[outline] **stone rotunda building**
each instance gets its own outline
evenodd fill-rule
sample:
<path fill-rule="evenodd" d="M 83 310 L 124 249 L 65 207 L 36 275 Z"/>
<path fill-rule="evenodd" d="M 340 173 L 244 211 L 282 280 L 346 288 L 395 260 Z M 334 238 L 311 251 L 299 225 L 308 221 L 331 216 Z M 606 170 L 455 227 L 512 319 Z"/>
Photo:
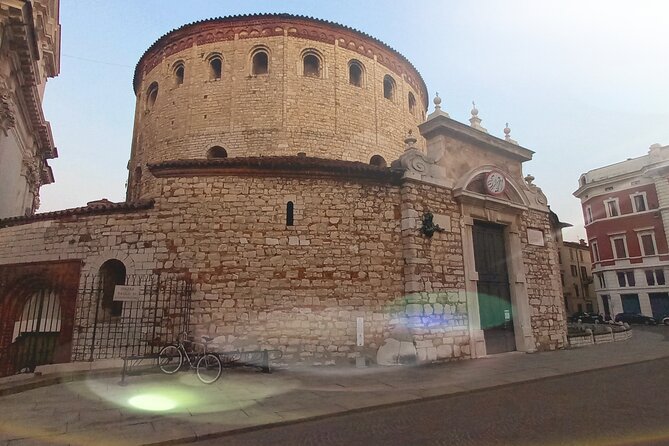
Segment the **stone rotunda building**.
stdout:
<path fill-rule="evenodd" d="M 404 56 L 371 36 L 335 23 L 295 15 L 275 14 L 216 18 L 186 25 L 161 37 L 139 58 L 133 82 L 137 99 L 126 202 L 95 201 L 82 208 L 0 220 L 0 349 L 0 365 L 4 374 L 41 363 L 89 360 L 150 353 L 183 330 L 214 336 L 220 349 L 278 349 L 287 360 L 322 364 L 359 358 L 384 363 L 474 358 L 510 350 L 530 352 L 565 347 L 566 331 L 555 241 L 551 232 L 546 198 L 530 176 L 523 178 L 522 164 L 534 154 L 511 139 L 492 136 L 482 126 L 475 107 L 469 125 L 452 120 L 435 97 L 435 111 L 427 117 L 428 91 L 420 74 Z"/>

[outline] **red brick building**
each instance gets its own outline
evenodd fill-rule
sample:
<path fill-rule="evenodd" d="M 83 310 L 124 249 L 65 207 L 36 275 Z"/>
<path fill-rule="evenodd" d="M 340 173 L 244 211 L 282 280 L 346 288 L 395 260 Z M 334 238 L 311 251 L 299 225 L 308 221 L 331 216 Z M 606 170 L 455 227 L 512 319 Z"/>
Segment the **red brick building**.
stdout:
<path fill-rule="evenodd" d="M 621 312 L 635 312 L 659 318 L 669 314 L 669 288 L 666 277 L 669 264 L 669 250 L 667 244 L 667 229 L 669 221 L 669 147 L 653 144 L 646 155 L 590 171 L 580 176 L 580 188 L 573 194 L 581 200 L 588 240 L 591 247 L 594 281 L 599 307 L 604 314 L 612 317 Z"/>

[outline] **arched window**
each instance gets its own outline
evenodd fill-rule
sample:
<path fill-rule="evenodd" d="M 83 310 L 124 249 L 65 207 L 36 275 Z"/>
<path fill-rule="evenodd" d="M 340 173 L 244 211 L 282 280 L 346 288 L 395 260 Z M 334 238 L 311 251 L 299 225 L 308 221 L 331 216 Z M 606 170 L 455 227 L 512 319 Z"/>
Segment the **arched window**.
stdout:
<path fill-rule="evenodd" d="M 157 82 L 153 82 L 149 87 L 147 90 L 147 110 L 151 110 L 154 105 L 157 98 L 158 92 L 158 84 Z"/>
<path fill-rule="evenodd" d="M 375 156 L 372 156 L 369 163 L 374 166 L 383 167 L 387 167 L 387 164 L 385 160 L 382 156 L 378 155 L 373 155 Z"/>
<path fill-rule="evenodd" d="M 120 261 L 116 259 L 110 259 L 103 263 L 99 270 L 100 289 L 102 300 L 102 307 L 112 316 L 121 316 L 123 307 L 123 302 L 113 300 L 116 285 L 125 285 L 126 277 L 126 269 L 124 264 Z"/>
<path fill-rule="evenodd" d="M 268 73 L 268 60 L 269 62 L 268 53 L 263 49 L 258 49 L 253 53 L 252 58 L 252 75 L 260 75 Z"/>
<path fill-rule="evenodd" d="M 217 80 L 221 78 L 222 74 L 222 58 L 216 54 L 209 59 L 209 76 L 210 80 Z"/>
<path fill-rule="evenodd" d="M 306 53 L 303 58 L 303 75 L 311 77 L 321 77 L 321 60 L 316 54 L 312 53 Z"/>
<path fill-rule="evenodd" d="M 227 158 L 228 155 L 226 150 L 223 147 L 219 146 L 213 146 L 208 150 L 207 154 L 207 158 L 211 159 L 222 158 Z"/>
<path fill-rule="evenodd" d="M 408 100 L 409 112 L 413 115 L 415 115 L 416 103 L 416 101 L 414 96 L 412 92 L 409 92 L 408 95 Z"/>
<path fill-rule="evenodd" d="M 294 204 L 292 201 L 288 201 L 286 207 L 286 226 L 293 226 L 294 224 Z"/>
<path fill-rule="evenodd" d="M 359 87 L 363 87 L 363 67 L 361 63 L 357 60 L 353 60 L 349 62 L 349 84 Z"/>
<path fill-rule="evenodd" d="M 184 80 L 185 68 L 183 63 L 181 62 L 180 62 L 175 65 L 174 69 L 175 83 L 176 86 L 183 84 Z"/>
<path fill-rule="evenodd" d="M 383 84 L 383 88 L 384 98 L 391 100 L 395 99 L 394 98 L 395 90 L 395 82 L 394 80 L 391 76 L 387 75 L 384 77 Z"/>

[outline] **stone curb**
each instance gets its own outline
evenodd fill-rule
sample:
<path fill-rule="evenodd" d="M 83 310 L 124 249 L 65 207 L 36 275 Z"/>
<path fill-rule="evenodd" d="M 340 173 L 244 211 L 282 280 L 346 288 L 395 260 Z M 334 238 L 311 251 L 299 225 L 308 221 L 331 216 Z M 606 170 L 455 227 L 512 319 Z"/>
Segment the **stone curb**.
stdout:
<path fill-rule="evenodd" d="M 187 443 L 194 443 L 199 441 L 225 437 L 277 427 L 286 426 L 331 418 L 339 416 L 391 408 L 411 404 L 418 404 L 423 402 L 449 398 L 492 390 L 500 389 L 528 383 L 561 378 L 562 377 L 579 375 L 591 372 L 618 368 L 634 364 L 648 363 L 669 358 L 669 354 L 660 357 L 589 369 L 565 373 L 547 377 L 531 378 L 516 382 L 493 385 L 474 389 L 470 389 L 425 397 L 412 398 L 407 400 L 339 411 L 340 412 L 319 415 L 292 420 L 281 421 L 210 433 L 199 436 L 189 436 L 181 438 L 142 444 L 142 446 L 160 446 L 175 445 Z"/>

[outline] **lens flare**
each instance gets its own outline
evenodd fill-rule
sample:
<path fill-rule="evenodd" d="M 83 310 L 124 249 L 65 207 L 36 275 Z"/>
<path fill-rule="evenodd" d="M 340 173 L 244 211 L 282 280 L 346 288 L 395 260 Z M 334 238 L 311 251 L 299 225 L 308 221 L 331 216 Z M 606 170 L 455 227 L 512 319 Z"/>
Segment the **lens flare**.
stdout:
<path fill-rule="evenodd" d="M 139 409 L 147 411 L 165 411 L 173 409 L 177 407 L 177 403 L 173 400 L 164 396 L 156 394 L 142 394 L 133 397 L 128 400 L 128 403 L 132 406 Z"/>

